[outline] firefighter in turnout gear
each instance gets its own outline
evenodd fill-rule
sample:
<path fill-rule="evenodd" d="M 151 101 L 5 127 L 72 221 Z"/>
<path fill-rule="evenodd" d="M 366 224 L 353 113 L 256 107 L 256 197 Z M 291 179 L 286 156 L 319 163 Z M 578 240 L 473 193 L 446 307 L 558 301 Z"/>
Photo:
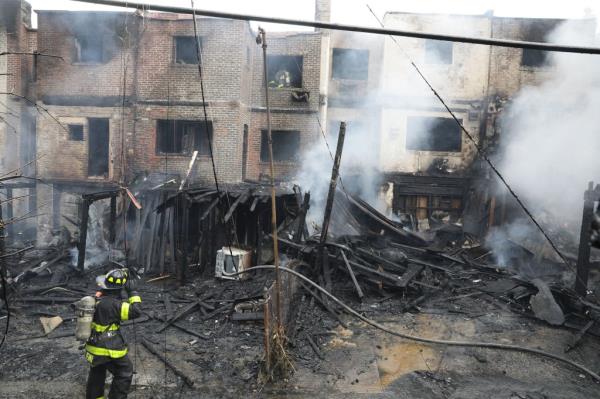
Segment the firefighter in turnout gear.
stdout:
<path fill-rule="evenodd" d="M 104 389 L 107 369 L 113 376 L 113 381 L 107 398 L 112 399 L 127 398 L 133 375 L 133 366 L 127 354 L 127 346 L 120 330 L 120 322 L 140 317 L 140 311 L 141 298 L 135 290 L 135 280 L 126 269 L 117 269 L 109 272 L 104 276 L 98 276 L 96 281 L 101 290 L 96 294 L 96 305 L 91 326 L 91 334 L 85 345 L 85 356 L 91 367 L 88 378 L 86 392 L 86 399 L 95 399 L 104 398 Z M 121 301 L 121 289 L 125 289 L 128 295 L 128 301 Z"/>

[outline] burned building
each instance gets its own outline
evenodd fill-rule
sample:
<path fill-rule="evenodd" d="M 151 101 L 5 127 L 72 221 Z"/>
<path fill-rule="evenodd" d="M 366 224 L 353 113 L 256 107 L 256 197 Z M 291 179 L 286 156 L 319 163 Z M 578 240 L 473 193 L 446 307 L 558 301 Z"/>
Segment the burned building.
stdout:
<path fill-rule="evenodd" d="M 52 201 L 55 215 L 61 212 L 60 192 L 80 192 L 111 187 L 143 174 L 184 177 L 193 152 L 198 151 L 190 180 L 204 184 L 213 184 L 212 155 L 218 177 L 223 182 L 233 183 L 248 180 L 260 180 L 269 175 L 266 134 L 266 112 L 263 85 L 262 54 L 248 23 L 238 21 L 203 18 L 198 20 L 198 33 L 202 62 L 202 82 L 200 77 L 193 20 L 188 16 L 154 13 L 71 12 L 39 11 L 39 47 L 62 58 L 41 59 L 35 86 L 37 99 L 57 120 L 38 113 L 38 155 L 50 154 L 41 158 L 37 168 L 39 177 L 46 183 L 38 188 L 38 201 Z M 297 167 L 301 151 L 313 140 L 317 125 L 314 116 L 319 110 L 320 38 L 319 33 L 287 33 L 270 36 L 268 63 L 276 180 L 287 179 Z M 48 217 L 39 226 L 58 228 Z"/>
<path fill-rule="evenodd" d="M 502 140 L 498 115 L 507 100 L 524 87 L 544 83 L 554 67 L 544 51 L 496 47 L 437 41 L 387 37 L 385 41 L 382 72 L 380 130 L 381 168 L 393 189 L 392 207 L 394 212 L 408 214 L 418 220 L 429 219 L 437 210 L 455 220 L 460 217 L 467 201 L 471 179 L 481 174 L 475 144 L 489 149 Z M 384 25 L 391 28 L 469 36 L 545 42 L 556 27 L 567 22 L 576 26 L 590 37 L 594 37 L 595 21 L 591 19 L 573 20 L 558 20 L 497 17 L 490 13 L 483 15 L 453 15 L 401 13 L 389 12 L 384 17 Z M 469 133 L 464 132 L 414 69 L 410 62 L 415 63 Z M 481 201 L 486 202 L 495 196 L 492 194 Z"/>

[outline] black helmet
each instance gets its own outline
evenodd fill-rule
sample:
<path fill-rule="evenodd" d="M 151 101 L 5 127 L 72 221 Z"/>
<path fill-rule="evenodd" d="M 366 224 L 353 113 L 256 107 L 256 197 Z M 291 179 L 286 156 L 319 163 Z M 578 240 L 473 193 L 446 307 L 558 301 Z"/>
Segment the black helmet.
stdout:
<path fill-rule="evenodd" d="M 97 276 L 96 281 L 97 285 L 102 289 L 107 290 L 118 290 L 124 288 L 127 281 L 128 276 L 127 269 L 115 269 L 110 271 L 105 275 Z"/>

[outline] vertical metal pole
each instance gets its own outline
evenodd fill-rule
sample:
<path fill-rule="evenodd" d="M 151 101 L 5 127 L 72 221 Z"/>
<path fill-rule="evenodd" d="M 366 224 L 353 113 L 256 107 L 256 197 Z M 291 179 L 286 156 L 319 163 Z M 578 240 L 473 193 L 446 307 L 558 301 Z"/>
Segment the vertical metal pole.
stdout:
<path fill-rule="evenodd" d="M 589 261 L 591 249 L 590 245 L 591 231 L 591 225 L 593 217 L 594 199 L 595 201 L 594 195 L 593 182 L 589 182 L 588 189 L 584 195 L 584 203 L 581 227 L 579 245 L 577 265 L 577 270 L 575 284 L 575 291 L 582 296 L 586 296 L 589 271 Z"/>
<path fill-rule="evenodd" d="M 80 227 L 80 233 L 78 245 L 78 261 L 77 266 L 80 272 L 84 272 L 84 265 L 86 249 L 87 233 L 88 222 L 89 216 L 89 208 L 91 201 L 87 199 L 83 199 L 82 209 Z"/>
<path fill-rule="evenodd" d="M 337 182 L 339 175 L 339 170 L 345 137 L 346 127 L 346 122 L 341 122 L 337 144 L 336 152 L 333 165 L 328 195 L 325 210 L 321 233 L 320 242 L 321 246 L 325 244 L 328 232 L 335 193 Z"/>
<path fill-rule="evenodd" d="M 257 43 L 262 44 L 263 54 L 264 81 L 265 93 L 265 100 L 267 112 L 267 133 L 269 153 L 271 184 L 271 210 L 272 228 L 275 275 L 276 321 L 279 331 L 282 327 L 281 312 L 281 285 L 279 265 L 277 222 L 276 202 L 274 168 L 271 124 L 269 97 L 267 58 L 267 52 L 266 33 L 264 29 L 259 28 L 259 33 L 257 37 Z"/>

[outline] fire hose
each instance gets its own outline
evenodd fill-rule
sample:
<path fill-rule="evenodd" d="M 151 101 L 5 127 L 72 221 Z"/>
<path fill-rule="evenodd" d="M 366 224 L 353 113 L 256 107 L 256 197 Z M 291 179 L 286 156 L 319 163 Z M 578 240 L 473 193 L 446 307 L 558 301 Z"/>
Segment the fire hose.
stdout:
<path fill-rule="evenodd" d="M 392 335 L 409 340 L 436 345 L 468 347 L 472 347 L 510 351 L 520 352 L 532 354 L 551 359 L 569 365 L 578 370 L 592 377 L 595 381 L 600 382 L 600 376 L 585 366 L 564 357 L 547 352 L 542 350 L 515 345 L 483 342 L 475 341 L 457 341 L 433 339 L 398 332 L 390 329 L 362 315 L 320 286 L 305 276 L 291 269 L 279 265 L 279 270 L 289 273 L 311 285 L 317 289 L 343 308 L 351 315 L 380 330 Z M 273 270 L 276 268 L 271 265 L 261 265 L 252 267 L 235 274 L 240 274 L 264 269 Z"/>

